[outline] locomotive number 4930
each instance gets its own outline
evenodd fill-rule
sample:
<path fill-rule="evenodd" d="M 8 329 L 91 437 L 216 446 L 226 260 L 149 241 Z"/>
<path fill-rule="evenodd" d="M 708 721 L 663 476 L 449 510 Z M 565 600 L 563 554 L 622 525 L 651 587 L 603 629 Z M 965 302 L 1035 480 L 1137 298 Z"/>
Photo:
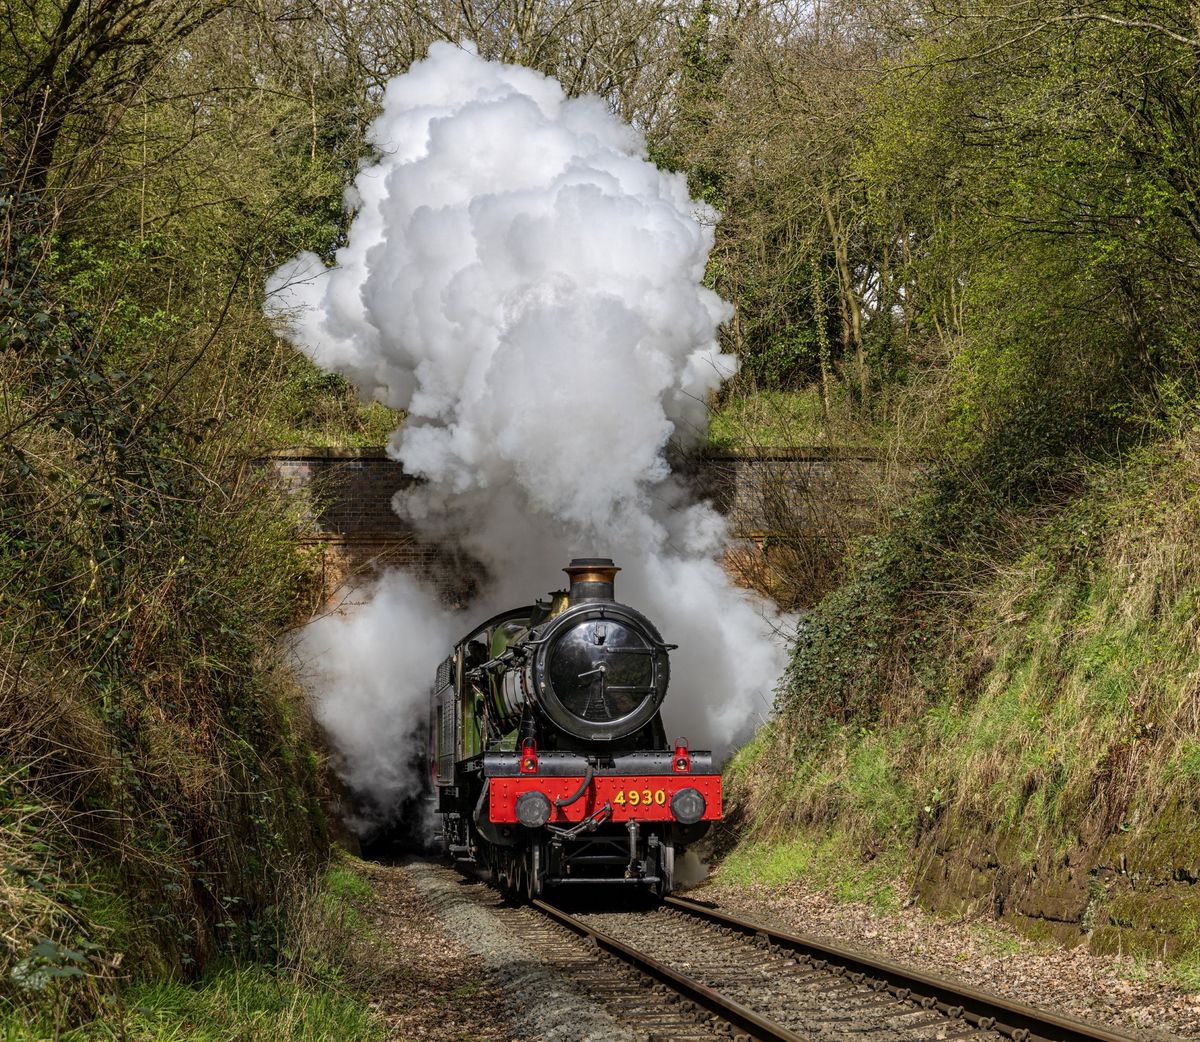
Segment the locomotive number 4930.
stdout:
<path fill-rule="evenodd" d="M 623 806 L 627 805 L 636 807 L 653 805 L 664 806 L 667 801 L 667 793 L 663 788 L 654 789 L 646 788 L 641 790 L 635 789 L 618 789 L 613 798 L 614 804 Z"/>

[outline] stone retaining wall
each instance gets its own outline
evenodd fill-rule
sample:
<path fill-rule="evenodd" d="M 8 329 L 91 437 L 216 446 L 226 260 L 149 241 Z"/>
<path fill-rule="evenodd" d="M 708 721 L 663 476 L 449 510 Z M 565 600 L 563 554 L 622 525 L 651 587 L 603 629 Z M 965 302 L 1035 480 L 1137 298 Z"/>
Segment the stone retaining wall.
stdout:
<path fill-rule="evenodd" d="M 969 827 L 944 827 L 925 837 L 918 851 L 913 884 L 923 907 L 951 915 L 994 914 L 1031 937 L 1072 945 L 1085 943 L 1095 952 L 1174 956 L 1200 948 L 1200 827 L 1185 806 L 1168 807 L 1158 818 L 1052 855 L 1028 858 L 1018 838 L 980 834 Z"/>

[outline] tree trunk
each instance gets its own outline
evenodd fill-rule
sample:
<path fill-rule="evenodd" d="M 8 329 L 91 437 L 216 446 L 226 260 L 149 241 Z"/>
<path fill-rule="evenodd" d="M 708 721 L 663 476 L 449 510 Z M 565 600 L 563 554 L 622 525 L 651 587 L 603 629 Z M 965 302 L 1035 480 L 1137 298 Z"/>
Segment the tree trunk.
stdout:
<path fill-rule="evenodd" d="M 821 199 L 833 245 L 843 304 L 843 314 L 849 320 L 844 327 L 844 338 L 848 347 L 854 354 L 861 402 L 866 406 L 868 395 L 868 374 L 862 336 L 861 311 L 853 289 L 852 276 L 849 265 L 846 237 L 835 213 L 827 189 L 822 186 Z"/>
<path fill-rule="evenodd" d="M 823 419 L 828 430 L 830 411 L 830 386 L 831 353 L 828 338 L 823 285 L 818 264 L 814 256 L 811 260 L 811 273 L 814 315 L 818 341 L 818 355 L 820 371 Z"/>

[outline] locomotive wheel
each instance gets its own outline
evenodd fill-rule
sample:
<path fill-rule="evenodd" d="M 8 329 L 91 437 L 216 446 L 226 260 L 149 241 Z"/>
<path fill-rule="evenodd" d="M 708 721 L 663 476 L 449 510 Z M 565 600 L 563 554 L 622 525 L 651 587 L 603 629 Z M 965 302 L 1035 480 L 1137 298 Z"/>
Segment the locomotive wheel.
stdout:
<path fill-rule="evenodd" d="M 674 890 L 674 857 L 675 853 L 674 844 L 664 843 L 659 846 L 658 865 L 660 881 L 659 886 L 659 896 L 665 896 Z"/>
<path fill-rule="evenodd" d="M 524 879 L 525 875 L 523 858 L 512 856 L 512 869 L 511 886 L 509 892 L 512 898 L 519 901 L 523 895 L 524 891 Z"/>
<path fill-rule="evenodd" d="M 494 877 L 497 886 L 506 897 L 511 900 L 519 900 L 523 896 L 525 888 L 524 879 L 524 865 L 523 858 L 510 851 L 506 850 L 499 853 L 497 857 L 497 869 Z"/>
<path fill-rule="evenodd" d="M 525 859 L 525 879 L 524 896 L 531 901 L 536 900 L 542 896 L 543 887 L 541 875 L 541 844 L 536 841 L 529 846 Z"/>

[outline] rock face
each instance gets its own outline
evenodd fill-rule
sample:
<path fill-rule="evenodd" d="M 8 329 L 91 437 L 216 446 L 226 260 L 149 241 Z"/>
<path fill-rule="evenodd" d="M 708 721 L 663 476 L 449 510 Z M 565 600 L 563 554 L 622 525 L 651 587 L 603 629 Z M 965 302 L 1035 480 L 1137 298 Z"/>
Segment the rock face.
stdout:
<path fill-rule="evenodd" d="M 1079 845 L 1057 855 L 1028 858 L 1012 836 L 969 836 L 949 822 L 927 834 L 918 852 L 915 888 L 918 901 L 931 910 L 953 914 L 989 911 L 1030 936 L 1050 938 L 1068 945 L 1085 943 L 1096 952 L 1172 956 L 1200 946 L 1200 823 L 1179 808 L 1171 808 L 1151 825 L 1116 832 L 1094 846 Z"/>

